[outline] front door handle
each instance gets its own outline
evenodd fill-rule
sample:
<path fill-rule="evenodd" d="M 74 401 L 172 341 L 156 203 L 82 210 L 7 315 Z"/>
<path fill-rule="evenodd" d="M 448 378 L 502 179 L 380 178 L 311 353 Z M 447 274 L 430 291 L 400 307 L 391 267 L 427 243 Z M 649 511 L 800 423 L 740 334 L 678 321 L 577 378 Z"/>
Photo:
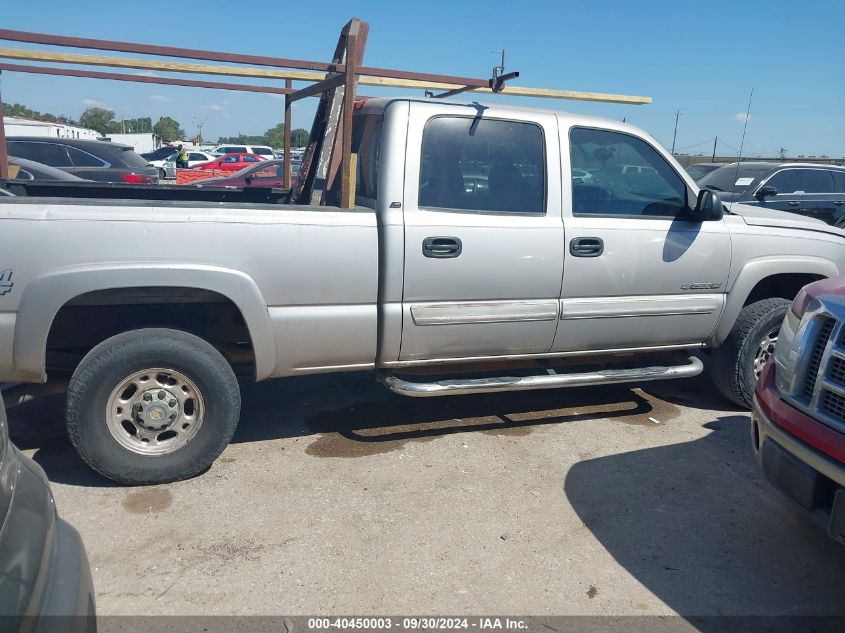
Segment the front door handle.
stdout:
<path fill-rule="evenodd" d="M 800 202 L 798 201 L 791 201 L 787 204 L 789 204 L 789 206 L 796 207 L 800 205 Z"/>
<path fill-rule="evenodd" d="M 592 237 L 581 237 L 572 239 L 569 246 L 570 254 L 576 257 L 597 257 L 603 254 L 604 244 L 602 238 Z"/>
<path fill-rule="evenodd" d="M 442 236 L 438 237 L 429 237 L 424 239 L 422 246 L 422 251 L 424 256 L 430 258 L 454 258 L 459 256 L 462 251 L 462 243 L 459 238 Z"/>
<path fill-rule="evenodd" d="M 834 205 L 839 206 L 843 206 L 841 205 L 845 204 L 845 201 L 836 201 L 835 200 Z"/>

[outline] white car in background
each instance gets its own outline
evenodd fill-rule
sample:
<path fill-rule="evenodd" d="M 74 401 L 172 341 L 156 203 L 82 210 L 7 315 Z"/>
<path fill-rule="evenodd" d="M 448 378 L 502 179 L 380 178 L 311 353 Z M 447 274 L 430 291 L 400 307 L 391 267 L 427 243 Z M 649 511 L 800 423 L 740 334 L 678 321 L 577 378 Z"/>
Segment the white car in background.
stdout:
<path fill-rule="evenodd" d="M 232 153 L 250 153 L 259 155 L 264 160 L 271 160 L 275 158 L 274 151 L 271 147 L 267 146 L 251 145 L 234 145 L 229 144 L 218 146 L 211 150 L 215 158 Z"/>
<path fill-rule="evenodd" d="M 188 167 L 190 168 L 201 163 L 207 162 L 215 159 L 217 157 L 208 152 L 197 150 L 189 150 L 188 159 Z M 175 159 L 169 159 L 164 161 L 160 170 L 164 175 L 160 178 L 175 179 L 176 177 L 176 164 Z"/>

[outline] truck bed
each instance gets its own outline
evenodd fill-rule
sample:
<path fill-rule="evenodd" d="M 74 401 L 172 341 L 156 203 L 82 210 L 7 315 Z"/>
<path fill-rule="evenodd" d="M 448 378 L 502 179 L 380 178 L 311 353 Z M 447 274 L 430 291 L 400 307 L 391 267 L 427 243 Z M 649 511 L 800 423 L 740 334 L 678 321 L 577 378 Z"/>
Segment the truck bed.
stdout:
<path fill-rule="evenodd" d="M 115 288 L 143 305 L 146 297 L 158 297 L 151 305 L 136 310 L 154 324 L 159 297 L 178 302 L 199 292 L 236 307 L 248 330 L 255 355 L 255 375 L 258 379 L 306 372 L 374 368 L 377 333 L 378 241 L 375 213 L 366 207 L 346 210 L 285 204 L 0 197 L 0 270 L 10 270 L 12 287 L 0 299 L 0 380 L 42 379 L 46 344 L 54 317 L 63 307 L 114 303 Z"/>

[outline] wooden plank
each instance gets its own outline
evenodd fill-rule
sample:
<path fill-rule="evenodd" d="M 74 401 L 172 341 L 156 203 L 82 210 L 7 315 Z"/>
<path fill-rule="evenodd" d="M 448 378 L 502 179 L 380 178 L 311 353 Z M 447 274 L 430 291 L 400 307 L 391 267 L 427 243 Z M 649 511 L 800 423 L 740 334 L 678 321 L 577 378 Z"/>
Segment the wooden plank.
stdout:
<path fill-rule="evenodd" d="M 343 175 L 345 181 L 341 187 L 340 208 L 350 209 L 355 206 L 355 196 L 357 181 L 357 163 L 358 155 L 354 153 L 350 153 L 349 158 L 349 171 Z"/>
<path fill-rule="evenodd" d="M 291 190 L 291 140 L 292 108 L 292 103 L 290 99 L 290 94 L 285 94 L 285 100 L 284 123 L 284 133 L 283 152 L 284 150 L 283 165 L 284 172 L 283 181 L 283 188 Z M 285 80 L 285 88 L 289 90 L 292 88 L 292 80 Z"/>
<path fill-rule="evenodd" d="M 0 47 L 0 58 L 20 59 L 49 62 L 118 67 L 160 71 L 275 79 L 290 79 L 296 81 L 321 81 L 328 77 L 326 73 L 318 72 L 282 70 L 237 66 L 226 66 L 98 56 L 12 49 Z M 630 104 L 637 105 L 652 103 L 652 97 L 525 87 L 506 86 L 500 94 L 515 96 Z M 460 86 L 456 84 L 405 79 L 365 76 L 359 76 L 359 85 L 426 90 L 450 90 Z M 468 92 L 484 94 L 493 94 L 489 88 L 475 88 Z"/>
<path fill-rule="evenodd" d="M 330 106 L 315 179 L 311 193 L 311 205 L 326 205 L 328 195 L 331 190 L 343 156 L 344 118 L 346 88 L 350 77 L 354 82 L 354 72 L 350 74 L 345 72 L 342 76 L 344 83 L 326 94 Z M 347 66 L 354 63 L 357 39 L 361 29 L 361 21 L 353 18 L 343 29 L 334 58 Z"/>
<path fill-rule="evenodd" d="M 341 143 L 341 163 L 340 204 L 341 208 L 353 208 L 355 199 L 354 176 L 354 167 L 352 151 L 352 129 L 353 113 L 357 80 L 356 71 L 362 60 L 368 32 L 368 27 L 367 23 L 361 23 L 355 31 L 350 31 L 347 43 L 346 70 L 344 74 L 345 80 L 343 100 Z M 335 173 L 330 173 L 328 185 L 328 191 L 332 188 Z"/>
<path fill-rule="evenodd" d="M 197 80 L 179 77 L 150 76 L 137 74 L 107 72 L 60 67 L 35 66 L 0 62 L 0 71 L 19 72 L 24 73 L 99 79 L 163 85 L 173 85 L 177 86 L 252 92 L 256 93 L 285 94 L 286 90 L 293 91 L 289 88 L 280 88 L 273 86 L 266 86 Z"/>
<path fill-rule="evenodd" d="M 325 186 L 325 176 L 328 171 L 341 106 L 335 97 L 337 89 L 322 93 L 312 125 L 309 141 L 300 170 L 300 174 L 292 200 L 299 203 L 320 204 Z M 342 29 L 332 60 L 334 64 L 343 63 L 345 56 L 347 37 L 352 22 L 350 21 Z M 315 187 L 319 193 L 315 195 Z"/>
<path fill-rule="evenodd" d="M 7 179 L 10 177 L 10 167 L 8 163 L 8 158 L 4 119 L 4 105 L 2 99 L 2 95 L 0 95 L 0 178 Z"/>
<path fill-rule="evenodd" d="M 158 56 L 192 59 L 283 68 L 295 68 L 320 71 L 345 72 L 344 64 L 331 64 L 315 61 L 194 49 L 160 45 L 141 44 L 110 40 L 62 36 L 6 29 L 0 29 L 0 39 L 6 40 L 55 46 L 146 54 Z M 443 81 L 454 84 L 481 87 L 487 85 L 486 79 L 482 79 L 372 67 L 358 68 L 367 75 L 408 79 L 412 78 L 424 81 Z"/>

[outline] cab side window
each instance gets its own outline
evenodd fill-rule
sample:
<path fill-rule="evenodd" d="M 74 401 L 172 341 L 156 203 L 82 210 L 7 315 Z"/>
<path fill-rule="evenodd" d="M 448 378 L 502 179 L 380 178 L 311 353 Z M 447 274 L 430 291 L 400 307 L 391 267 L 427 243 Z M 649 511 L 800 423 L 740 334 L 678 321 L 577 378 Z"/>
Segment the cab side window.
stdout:
<path fill-rule="evenodd" d="M 620 132 L 575 127 L 570 133 L 573 214 L 578 215 L 600 215 L 662 217 L 674 217 L 682 214 L 688 209 L 686 185 L 683 180 L 660 154 L 642 139 Z"/>
<path fill-rule="evenodd" d="M 800 169 L 802 180 L 802 190 L 806 193 L 833 193 L 834 189 L 834 185 L 833 180 L 829 171 L 822 169 Z"/>
<path fill-rule="evenodd" d="M 787 169 L 776 173 L 766 182 L 766 186 L 772 186 L 777 190 L 779 195 L 794 193 L 801 190 L 801 179 L 798 169 Z"/>
<path fill-rule="evenodd" d="M 493 119 L 441 116 L 428 121 L 423 132 L 419 198 L 419 206 L 449 210 L 497 213 L 524 213 L 539 214 L 545 212 L 545 150 L 543 133 L 540 127 L 532 123 Z"/>
<path fill-rule="evenodd" d="M 835 193 L 845 193 L 845 171 L 835 171 L 831 172 L 834 180 L 834 189 Z"/>

